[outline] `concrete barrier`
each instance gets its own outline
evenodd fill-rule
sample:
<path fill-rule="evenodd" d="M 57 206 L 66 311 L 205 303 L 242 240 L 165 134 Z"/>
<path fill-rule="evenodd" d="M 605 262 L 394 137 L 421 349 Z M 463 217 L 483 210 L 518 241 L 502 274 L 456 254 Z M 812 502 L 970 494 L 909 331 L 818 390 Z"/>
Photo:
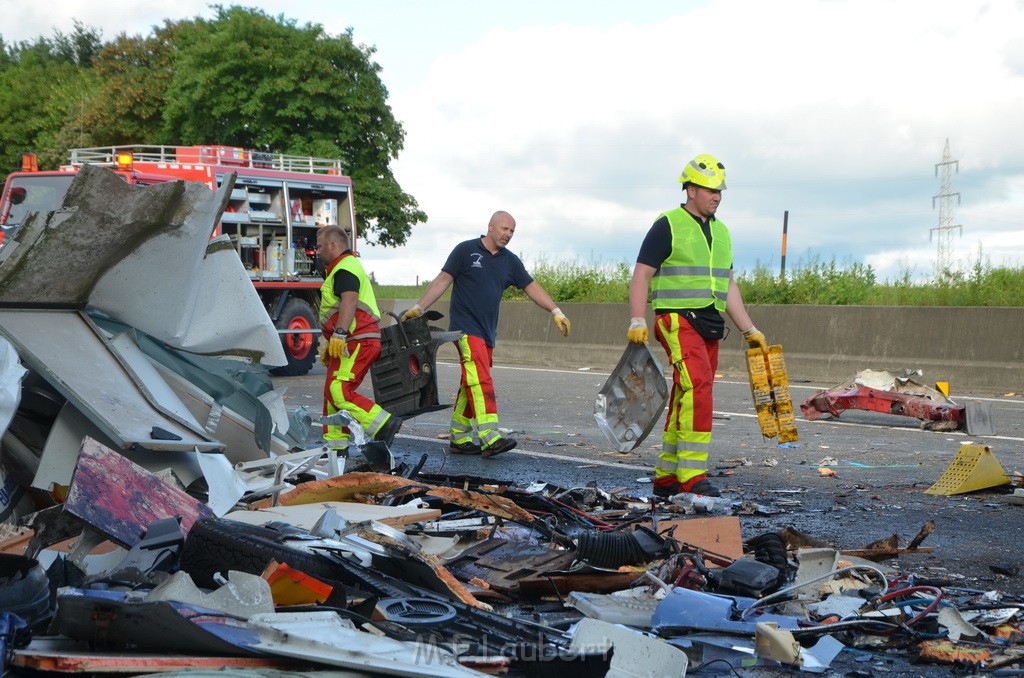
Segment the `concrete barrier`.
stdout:
<path fill-rule="evenodd" d="M 791 381 L 833 385 L 864 369 L 921 369 L 924 382 L 949 381 L 953 392 L 999 394 L 1024 391 L 1024 308 L 1004 307 L 749 306 L 750 315 L 772 344 L 782 344 Z M 576 369 L 589 367 L 606 372 L 614 368 L 625 347 L 629 315 L 627 304 L 595 303 L 563 303 L 559 305 L 572 322 L 572 336 L 563 339 L 548 315 L 530 302 L 504 302 L 501 307 L 498 340 L 493 357 L 498 364 Z M 719 373 L 729 378 L 745 379 L 744 342 L 735 327 L 721 344 Z M 381 300 L 382 310 L 406 310 L 415 300 Z M 432 307 L 448 316 L 447 302 L 439 302 Z M 440 353 L 441 359 L 454 359 L 455 354 Z"/>

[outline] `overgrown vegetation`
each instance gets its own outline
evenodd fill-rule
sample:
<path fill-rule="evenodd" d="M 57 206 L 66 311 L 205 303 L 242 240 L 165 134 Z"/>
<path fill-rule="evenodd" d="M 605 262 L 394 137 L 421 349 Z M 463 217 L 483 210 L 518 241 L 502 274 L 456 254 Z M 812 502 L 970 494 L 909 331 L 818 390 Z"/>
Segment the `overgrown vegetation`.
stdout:
<path fill-rule="evenodd" d="M 750 272 L 738 272 L 737 282 L 747 304 L 859 305 L 896 306 L 991 306 L 1024 307 L 1024 269 L 993 267 L 981 254 L 967 271 L 947 270 L 925 281 L 914 281 L 911 271 L 904 271 L 896 280 L 879 281 L 872 267 L 856 262 L 839 263 L 834 259 L 827 262 L 817 259 L 800 263 L 782 279 L 760 263 Z M 531 267 L 531 273 L 557 302 L 602 302 L 627 303 L 632 267 L 624 262 L 609 264 L 558 263 L 542 261 Z M 427 283 L 421 286 L 378 286 L 378 298 L 418 299 Z M 504 298 L 508 300 L 527 300 L 522 291 L 509 289 Z"/>

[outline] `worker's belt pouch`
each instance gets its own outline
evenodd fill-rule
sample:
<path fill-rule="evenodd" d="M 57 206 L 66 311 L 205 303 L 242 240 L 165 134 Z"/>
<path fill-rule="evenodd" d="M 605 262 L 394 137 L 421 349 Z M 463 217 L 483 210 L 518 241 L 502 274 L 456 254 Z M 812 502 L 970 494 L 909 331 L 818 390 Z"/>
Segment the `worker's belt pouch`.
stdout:
<path fill-rule="evenodd" d="M 686 318 L 693 328 L 700 336 L 706 340 L 719 340 L 724 338 L 726 334 L 726 327 L 724 318 L 720 315 L 701 315 L 691 311 L 686 311 L 682 315 Z"/>

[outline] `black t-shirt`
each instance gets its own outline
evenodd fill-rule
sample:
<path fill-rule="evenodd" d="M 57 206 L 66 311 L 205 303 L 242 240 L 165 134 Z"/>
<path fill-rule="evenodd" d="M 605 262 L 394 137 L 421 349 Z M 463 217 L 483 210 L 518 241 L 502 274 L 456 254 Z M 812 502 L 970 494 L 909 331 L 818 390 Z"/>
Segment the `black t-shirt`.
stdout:
<path fill-rule="evenodd" d="M 505 289 L 512 285 L 522 289 L 534 281 L 517 255 L 504 248 L 493 254 L 483 245 L 481 237 L 458 243 L 441 269 L 454 278 L 450 309 L 450 329 L 481 337 L 490 348 L 495 345 L 500 300 Z"/>
<path fill-rule="evenodd" d="M 334 274 L 333 285 L 333 290 L 336 297 L 341 298 L 343 292 L 355 292 L 358 294 L 360 290 L 360 285 L 358 277 L 350 271 L 346 270 L 339 270 Z M 346 250 L 343 255 L 351 253 L 351 250 Z"/>

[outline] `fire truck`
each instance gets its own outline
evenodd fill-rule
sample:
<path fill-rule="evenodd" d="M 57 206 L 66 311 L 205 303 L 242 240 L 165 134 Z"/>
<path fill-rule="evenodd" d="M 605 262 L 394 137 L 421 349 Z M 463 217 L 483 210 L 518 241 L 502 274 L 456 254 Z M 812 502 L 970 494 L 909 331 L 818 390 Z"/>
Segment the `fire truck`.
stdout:
<path fill-rule="evenodd" d="M 69 163 L 54 171 L 39 171 L 33 154 L 23 154 L 21 171 L 9 174 L 0 197 L 0 247 L 4 234 L 9 238 L 28 212 L 58 210 L 75 174 L 85 163 L 111 167 L 129 184 L 150 185 L 175 180 L 199 181 L 216 190 L 232 173 L 237 174 L 229 202 L 214 235 L 227 233 L 280 335 L 289 363 L 273 370 L 273 374 L 294 376 L 308 373 L 317 357 L 319 291 L 322 280 L 316 250 L 317 227 L 337 224 L 347 231 L 355 250 L 356 230 L 351 178 L 344 175 L 340 160 L 260 152 L 227 146 L 159 146 L 145 145 L 71 149 Z"/>

